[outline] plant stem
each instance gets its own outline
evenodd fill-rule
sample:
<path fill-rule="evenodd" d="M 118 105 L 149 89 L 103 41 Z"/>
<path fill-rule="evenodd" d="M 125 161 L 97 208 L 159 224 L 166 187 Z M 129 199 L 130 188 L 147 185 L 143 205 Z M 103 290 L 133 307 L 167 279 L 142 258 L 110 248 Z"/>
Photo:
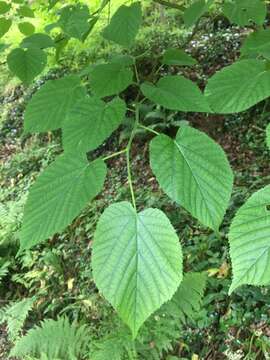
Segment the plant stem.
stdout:
<path fill-rule="evenodd" d="M 132 142 L 134 138 L 139 122 L 139 104 L 140 103 L 136 102 L 135 107 L 135 122 L 129 141 L 127 145 L 126 152 L 127 165 L 128 181 L 131 195 L 132 201 L 133 206 L 136 211 L 136 204 L 133 186 L 132 183 L 132 178 L 130 160 L 130 153 Z"/>
<path fill-rule="evenodd" d="M 117 152 L 111 154 L 101 159 L 104 161 L 105 161 L 112 158 L 127 152 L 127 148 L 126 148 L 124 149 L 123 149 Z"/>
<path fill-rule="evenodd" d="M 160 135 L 160 133 L 148 127 L 141 124 L 138 124 L 139 127 L 143 129 L 156 135 Z"/>

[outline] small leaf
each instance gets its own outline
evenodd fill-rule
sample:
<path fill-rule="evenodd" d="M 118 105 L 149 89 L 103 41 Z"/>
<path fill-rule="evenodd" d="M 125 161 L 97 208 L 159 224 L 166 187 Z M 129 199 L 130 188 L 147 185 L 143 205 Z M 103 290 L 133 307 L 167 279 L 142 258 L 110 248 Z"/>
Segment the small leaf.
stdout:
<path fill-rule="evenodd" d="M 232 263 L 233 279 L 229 292 L 231 293 L 238 287 L 244 284 L 255 285 L 270 285 L 270 264 L 269 260 L 270 252 L 270 212 L 268 208 L 270 204 L 270 185 L 254 193 L 238 211 L 231 225 L 229 233 L 230 255 Z"/>
<path fill-rule="evenodd" d="M 259 60 L 251 59 L 249 60 L 243 60 L 226 67 L 219 71 L 213 76 L 209 80 L 205 90 L 205 95 L 213 111 L 217 113 L 232 113 L 244 111 L 270 96 L 270 71 L 267 71 L 265 63 Z"/>
<path fill-rule="evenodd" d="M 56 46 L 55 45 L 54 42 L 51 38 L 51 37 L 45 34 L 41 33 L 37 33 L 23 39 L 23 40 L 20 45 L 21 47 L 26 48 L 34 48 L 45 49 Z"/>
<path fill-rule="evenodd" d="M 254 22 L 258 25 L 262 25 L 265 19 L 266 15 L 266 6 L 265 1 L 259 0 L 236 0 L 232 1 L 227 1 L 223 6 L 223 12 L 225 16 L 229 19 L 231 23 L 234 23 L 240 26 L 245 26 L 250 24 L 250 22 Z"/>
<path fill-rule="evenodd" d="M 89 164 L 85 157 L 61 155 L 40 175 L 30 189 L 29 195 L 26 203 L 22 226 L 20 234 L 20 251 L 27 249 L 47 239 L 56 233 L 64 230 L 79 214 L 83 209 L 102 189 L 106 174 L 106 166 L 102 160 L 97 160 Z"/>
<path fill-rule="evenodd" d="M 133 43 L 135 39 L 141 25 L 142 19 L 142 14 L 141 5 L 138 1 L 128 6 L 124 5 L 120 6 L 116 12 L 113 16 L 108 26 L 104 30 L 102 34 L 105 39 L 110 40 L 116 43 L 125 47 L 130 47 Z"/>
<path fill-rule="evenodd" d="M 61 9 L 61 13 L 60 18 L 58 23 L 66 35 L 81 40 L 83 39 L 84 35 L 89 29 L 89 25 L 88 20 L 90 16 L 88 6 L 79 4 L 75 5 L 68 5 Z"/>
<path fill-rule="evenodd" d="M 10 19 L 0 18 L 0 38 L 4 36 L 9 30 L 12 24 L 12 21 Z"/>
<path fill-rule="evenodd" d="M 252 56 L 256 56 L 260 55 L 268 59 L 270 59 L 270 29 L 261 29 L 263 30 L 259 30 L 255 31 L 248 36 L 245 40 L 242 47 L 241 48 L 241 54 L 244 55 Z"/>
<path fill-rule="evenodd" d="M 124 101 L 118 98 L 117 98 L 106 104 L 101 100 L 89 97 L 86 97 L 77 103 L 72 110 L 63 125 L 63 143 L 65 151 L 74 152 L 85 152 L 96 149 L 115 130 L 116 130 L 124 118 L 126 110 L 126 106 Z"/>
<path fill-rule="evenodd" d="M 27 36 L 32 35 L 35 31 L 35 26 L 28 22 L 23 22 L 18 24 L 18 27 L 21 33 Z"/>
<path fill-rule="evenodd" d="M 34 18 L 35 16 L 33 10 L 29 7 L 25 5 L 24 5 L 20 7 L 17 12 L 19 16 L 26 17 Z"/>
<path fill-rule="evenodd" d="M 212 112 L 208 105 L 205 98 L 200 91 L 196 84 L 182 76 L 174 75 L 170 75 L 160 79 L 156 86 L 149 83 L 145 83 L 141 85 L 141 90 L 145 97 L 146 97 L 152 101 L 171 110 L 175 110 L 187 112 Z"/>
<path fill-rule="evenodd" d="M 166 135 L 160 135 L 154 138 L 150 144 L 150 162 L 152 170 L 156 177 L 161 188 L 165 191 L 167 195 L 187 210 L 203 224 L 217 231 L 221 223 L 230 200 L 233 182 L 233 174 L 225 154 L 220 146 L 205 134 L 195 129 L 188 126 L 183 126 L 178 130 L 175 141 Z"/>
<path fill-rule="evenodd" d="M 11 4 L 8 4 L 8 3 L 4 1 L 0 1 L 0 15 L 7 13 L 10 9 L 11 8 Z"/>
<path fill-rule="evenodd" d="M 92 88 L 95 95 L 102 98 L 103 97 L 118 94 L 127 88 L 132 82 L 133 76 L 133 72 L 129 69 L 125 67 L 120 64 L 114 63 L 107 64 L 100 64 L 95 66 L 90 72 L 90 84 Z"/>
<path fill-rule="evenodd" d="M 94 279 L 100 291 L 116 310 L 125 323 L 129 326 L 135 339 L 139 329 L 146 319 L 165 302 L 172 298 L 182 279 L 182 253 L 178 238 L 169 220 L 163 212 L 157 209 L 147 209 L 139 213 L 134 210 L 129 202 L 122 202 L 109 206 L 99 220 L 94 237 L 92 263 Z"/>
<path fill-rule="evenodd" d="M 72 109 L 80 99 L 84 98 L 86 92 L 85 88 L 81 88 L 80 78 L 76 76 L 71 75 L 57 80 L 50 80 L 36 92 L 26 107 L 25 116 L 24 128 L 26 132 L 34 133 L 35 132 L 43 132 L 60 128 Z"/>
<path fill-rule="evenodd" d="M 9 68 L 16 76 L 20 78 L 21 81 L 27 85 L 29 85 L 35 77 L 41 73 L 46 66 L 47 58 L 46 54 L 42 50 L 38 49 L 25 49 L 17 48 L 12 51 L 8 56 L 7 61 Z"/>
<path fill-rule="evenodd" d="M 190 66 L 197 64 L 197 61 L 194 59 L 183 50 L 181 49 L 175 49 L 171 48 L 166 50 L 163 56 L 163 64 L 168 65 Z"/>

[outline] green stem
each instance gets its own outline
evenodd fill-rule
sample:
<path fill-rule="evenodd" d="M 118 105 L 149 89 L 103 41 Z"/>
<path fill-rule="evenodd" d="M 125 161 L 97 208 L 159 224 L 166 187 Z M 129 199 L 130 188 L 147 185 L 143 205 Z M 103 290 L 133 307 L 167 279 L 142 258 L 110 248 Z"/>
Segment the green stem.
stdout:
<path fill-rule="evenodd" d="M 156 135 L 160 135 L 160 133 L 148 127 L 141 124 L 138 124 L 139 127 L 143 129 Z"/>
<path fill-rule="evenodd" d="M 136 102 L 135 107 L 135 122 L 129 141 L 127 145 L 126 152 L 127 165 L 128 181 L 131 195 L 132 201 L 133 206 L 136 211 L 136 204 L 133 186 L 132 181 L 131 167 L 130 160 L 130 155 L 131 147 L 139 122 L 139 104 L 140 103 Z"/>
<path fill-rule="evenodd" d="M 126 148 L 124 149 L 123 149 L 117 152 L 111 154 L 101 159 L 104 161 L 105 161 L 112 158 L 127 152 L 127 148 Z"/>

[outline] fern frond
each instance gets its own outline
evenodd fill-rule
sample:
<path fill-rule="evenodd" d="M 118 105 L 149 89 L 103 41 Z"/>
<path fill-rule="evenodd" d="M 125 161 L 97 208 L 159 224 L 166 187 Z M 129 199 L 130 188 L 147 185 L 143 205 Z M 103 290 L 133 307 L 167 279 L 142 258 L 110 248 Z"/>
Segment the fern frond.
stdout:
<path fill-rule="evenodd" d="M 70 324 L 67 318 L 61 317 L 56 320 L 49 319 L 42 322 L 40 327 L 35 327 L 27 332 L 28 333 L 17 341 L 14 347 L 11 351 L 10 356 L 18 357 L 24 359 L 28 355 L 35 357 L 40 358 L 42 354 L 47 356 L 49 360 L 61 359 L 62 360 L 77 360 L 86 350 L 90 338 L 88 329 L 85 325 L 79 326 L 74 323 Z"/>
<path fill-rule="evenodd" d="M 182 322 L 186 322 L 186 318 L 193 320 L 195 314 L 200 310 L 201 304 L 205 289 L 207 277 L 206 273 L 188 273 L 184 276 L 183 280 L 174 296 L 171 301 L 164 305 L 162 309 L 173 316 L 180 317 Z"/>
<path fill-rule="evenodd" d="M 35 298 L 28 298 L 18 302 L 10 304 L 1 309 L 0 314 L 0 323 L 6 322 L 7 324 L 8 335 L 10 340 L 13 341 L 18 337 L 24 325 L 26 319 L 29 313 L 32 308 Z"/>

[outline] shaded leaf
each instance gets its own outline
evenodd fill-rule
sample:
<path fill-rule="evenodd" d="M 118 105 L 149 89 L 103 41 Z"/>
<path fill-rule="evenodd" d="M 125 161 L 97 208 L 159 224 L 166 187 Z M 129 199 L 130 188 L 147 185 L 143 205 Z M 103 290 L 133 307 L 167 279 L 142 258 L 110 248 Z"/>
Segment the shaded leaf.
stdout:
<path fill-rule="evenodd" d="M 8 4 L 8 3 L 4 1 L 0 1 L 0 15 L 7 13 L 10 9 L 11 8 L 11 4 Z"/>
<path fill-rule="evenodd" d="M 47 56 L 42 50 L 38 49 L 27 49 L 25 50 L 20 48 L 16 48 L 8 55 L 7 59 L 8 67 L 21 81 L 27 85 L 29 85 L 35 77 L 41 73 L 45 67 L 47 62 Z"/>
<path fill-rule="evenodd" d="M 243 60 L 226 67 L 219 71 L 210 78 L 206 87 L 205 92 L 206 97 L 213 111 L 217 113 L 231 113 L 240 112 L 246 110 L 254 105 L 270 96 L 270 72 L 263 61 L 252 59 L 248 60 Z"/>
<path fill-rule="evenodd" d="M 63 143 L 65 151 L 76 152 L 85 152 L 96 149 L 115 130 L 116 130 L 124 118 L 126 110 L 126 106 L 124 101 L 118 98 L 113 100 L 107 104 L 101 100 L 90 97 L 86 97 L 75 105 L 67 119 L 63 125 Z"/>
<path fill-rule="evenodd" d="M 0 17 L 0 38 L 4 36 L 9 30 L 12 24 L 12 21 L 10 19 L 6 19 L 2 17 L 1 19 Z"/>
<path fill-rule="evenodd" d="M 61 13 L 60 18 L 58 23 L 64 32 L 66 34 L 71 37 L 76 38 L 82 41 L 84 34 L 89 30 L 89 25 L 88 20 L 90 16 L 88 6 L 80 4 L 74 5 L 68 5 L 61 9 Z"/>
<path fill-rule="evenodd" d="M 134 41 L 139 30 L 142 20 L 142 16 L 141 5 L 138 1 L 128 6 L 124 5 L 120 6 L 116 12 L 113 16 L 108 26 L 104 30 L 102 34 L 104 38 L 105 38 L 125 47 L 130 47 Z"/>
<path fill-rule="evenodd" d="M 81 85 L 80 78 L 74 75 L 70 75 L 58 80 L 50 80 L 36 92 L 26 107 L 24 127 L 25 132 L 43 132 L 60 128 L 72 109 L 80 99 L 84 98 L 86 91 Z"/>
<path fill-rule="evenodd" d="M 37 33 L 23 39 L 20 45 L 21 47 L 28 48 L 35 48 L 44 49 L 48 48 L 53 47 L 55 46 L 54 42 L 51 37 L 45 34 L 41 33 Z"/>
<path fill-rule="evenodd" d="M 168 65 L 190 66 L 197 64 L 197 61 L 185 52 L 184 50 L 180 49 L 175 49 L 171 48 L 166 50 L 163 56 L 163 64 Z"/>
<path fill-rule="evenodd" d="M 35 28 L 34 25 L 28 22 L 23 22 L 18 24 L 18 27 L 21 33 L 27 36 L 31 35 L 35 32 Z"/>
<path fill-rule="evenodd" d="M 152 101 L 171 110 L 175 110 L 189 112 L 189 111 L 196 112 L 211 112 L 205 98 L 202 94 L 197 85 L 190 80 L 178 75 L 170 75 L 160 79 L 156 85 L 145 83 L 141 85 L 141 90 L 145 97 L 146 97 Z"/>
<path fill-rule="evenodd" d="M 90 72 L 90 84 L 92 88 L 95 95 L 102 98 L 103 97 L 118 94 L 127 88 L 132 82 L 133 76 L 133 72 L 129 69 L 120 64 L 116 63 L 110 63 L 108 64 L 100 64 L 95 66 Z"/>
<path fill-rule="evenodd" d="M 256 56 L 260 55 L 268 59 L 270 59 L 270 29 L 261 29 L 263 30 L 259 30 L 255 31 L 248 36 L 245 40 L 242 47 L 241 48 L 241 54 L 244 55 L 252 56 Z"/>
<path fill-rule="evenodd" d="M 227 1 L 223 6 L 223 12 L 225 16 L 229 19 L 231 23 L 234 23 L 240 26 L 245 26 L 250 24 L 251 21 L 259 25 L 262 25 L 265 19 L 266 15 L 266 5 L 264 1 L 260 0 L 235 0 L 233 1 Z"/>
<path fill-rule="evenodd" d="M 33 10 L 28 6 L 24 5 L 20 7 L 17 12 L 19 16 L 26 17 L 34 18 L 35 16 Z"/>

